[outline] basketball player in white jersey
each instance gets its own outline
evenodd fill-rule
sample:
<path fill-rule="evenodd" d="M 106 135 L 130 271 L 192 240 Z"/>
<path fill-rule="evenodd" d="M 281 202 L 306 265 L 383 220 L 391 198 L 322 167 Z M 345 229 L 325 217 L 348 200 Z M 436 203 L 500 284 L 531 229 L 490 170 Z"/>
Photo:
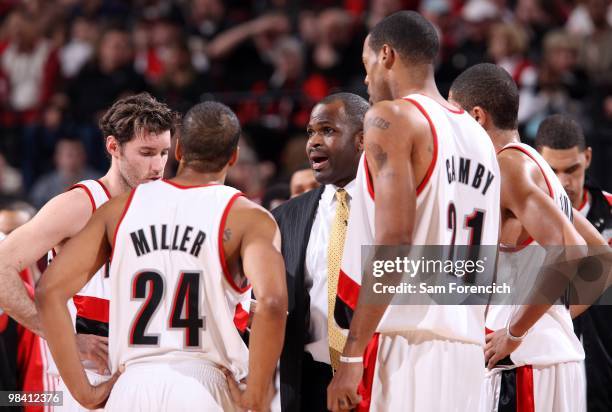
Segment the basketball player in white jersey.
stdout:
<path fill-rule="evenodd" d="M 171 134 L 175 127 L 176 116 L 170 109 L 147 94 L 141 94 L 118 100 L 101 119 L 100 125 L 112 163 L 106 175 L 97 180 L 83 181 L 50 200 L 33 219 L 13 232 L 0 245 L 0 306 L 19 322 L 42 336 L 39 319 L 33 302 L 28 296 L 18 275 L 22 269 L 33 264 L 48 252 L 50 256 L 61 251 L 62 245 L 84 227 L 94 211 L 110 198 L 125 192 L 141 183 L 161 178 L 170 148 Z M 69 303 L 72 310 L 81 356 L 86 365 L 89 378 L 96 383 L 109 377 L 104 373 L 108 366 L 107 354 L 108 312 L 108 283 L 106 270 L 102 268 L 92 281 L 83 288 Z M 61 381 L 56 389 L 52 383 L 60 376 L 51 358 L 46 358 L 48 374 L 45 384 L 45 390 L 64 390 Z M 83 408 L 65 391 L 62 410 L 78 410 Z"/>
<path fill-rule="evenodd" d="M 583 235 L 588 244 L 605 245 L 605 241 L 587 221 L 572 210 L 571 203 L 558 179 L 545 161 L 534 149 L 520 141 L 517 118 L 519 101 L 519 92 L 511 76 L 501 67 L 489 63 L 473 66 L 458 76 L 451 87 L 449 99 L 464 108 L 484 127 L 496 148 L 502 178 L 501 197 L 502 225 L 500 243 L 503 248 L 498 262 L 501 274 L 506 264 L 517 268 L 516 275 L 523 284 L 530 283 L 529 274 L 537 275 L 538 251 L 535 246 L 523 248 L 528 245 L 557 246 L 570 246 L 583 244 Z M 583 366 L 584 352 L 574 332 L 569 310 L 565 306 L 557 305 L 553 307 L 494 305 L 489 308 L 486 321 L 487 331 L 485 354 L 489 369 L 494 369 L 485 380 L 481 410 L 489 412 L 515 405 L 523 410 L 550 411 L 585 411 L 584 373 Z M 499 361 L 503 365 L 494 370 Z"/>
<path fill-rule="evenodd" d="M 335 411 L 351 409 L 379 411 L 467 411 L 477 407 L 484 370 L 483 346 L 484 308 L 480 306 L 421 306 L 368 304 L 366 296 L 371 293 L 374 276 L 369 272 L 361 273 L 360 246 L 365 244 L 390 245 L 495 245 L 499 228 L 499 172 L 493 147 L 484 130 L 466 113 L 448 103 L 439 93 L 435 84 L 433 63 L 439 48 L 439 41 L 434 27 L 418 13 L 402 11 L 383 19 L 366 37 L 363 54 L 368 90 L 373 106 L 365 116 L 365 154 L 357 174 L 357 192 L 353 200 L 338 287 L 338 298 L 355 311 L 339 368 L 328 389 L 328 408 Z M 469 164 L 463 180 L 452 178 L 451 165 Z M 359 393 L 357 387 L 364 376 Z"/>
<path fill-rule="evenodd" d="M 37 289 L 37 302 L 46 336 L 63 378 L 73 395 L 85 406 L 98 406 L 106 400 L 108 386 L 93 388 L 85 378 L 69 323 L 65 302 L 89 280 L 94 272 L 110 258 L 111 295 L 109 353 L 113 373 L 126 366 L 110 395 L 106 411 L 190 411 L 197 407 L 207 411 L 265 410 L 269 408 L 273 374 L 280 355 L 286 319 L 287 299 L 284 264 L 280 251 L 280 234 L 272 216 L 233 188 L 223 185 L 228 168 L 237 161 L 240 126 L 233 112 L 221 103 L 208 102 L 195 105 L 185 117 L 175 154 L 180 163 L 176 178 L 142 185 L 110 201 L 95 214 L 84 230 L 66 244 L 64 251 L 53 262 Z M 249 350 L 244 344 L 233 322 L 235 308 L 244 295 L 251 293 L 250 284 L 258 301 L 251 329 Z M 247 377 L 243 393 L 235 383 Z"/>

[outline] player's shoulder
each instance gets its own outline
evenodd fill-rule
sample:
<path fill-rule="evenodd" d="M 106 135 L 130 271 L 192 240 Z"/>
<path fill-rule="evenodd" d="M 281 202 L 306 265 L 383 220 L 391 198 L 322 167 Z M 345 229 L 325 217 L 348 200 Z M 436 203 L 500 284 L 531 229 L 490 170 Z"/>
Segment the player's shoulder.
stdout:
<path fill-rule="evenodd" d="M 382 144 L 392 144 L 396 142 L 404 144 L 410 140 L 423 136 L 429 136 L 430 132 L 430 126 L 427 119 L 416 105 L 408 101 L 401 99 L 389 101 L 383 101 L 375 103 L 368 111 L 365 116 L 364 122 L 365 140 L 376 140 L 378 136 L 382 137 L 383 133 L 370 133 L 373 131 L 384 132 L 384 138 L 379 139 Z"/>
<path fill-rule="evenodd" d="M 75 217 L 80 216 L 84 216 L 87 218 L 95 211 L 95 205 L 91 195 L 84 187 L 79 186 L 75 186 L 70 189 L 52 198 L 40 211 L 66 212 L 74 215 Z"/>
<path fill-rule="evenodd" d="M 274 219 L 271 213 L 260 205 L 251 200 L 244 196 L 238 196 L 233 204 L 230 209 L 230 219 L 232 215 L 238 218 L 243 219 L 247 222 L 252 219 L 263 220 L 270 220 L 274 222 Z"/>

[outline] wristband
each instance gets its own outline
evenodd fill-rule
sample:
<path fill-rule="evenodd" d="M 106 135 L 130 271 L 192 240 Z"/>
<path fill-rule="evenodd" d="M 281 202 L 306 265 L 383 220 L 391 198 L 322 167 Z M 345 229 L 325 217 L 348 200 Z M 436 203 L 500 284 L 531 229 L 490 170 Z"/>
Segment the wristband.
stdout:
<path fill-rule="evenodd" d="M 510 322 L 508 322 L 506 328 L 506 334 L 509 339 L 516 342 L 522 342 L 526 335 L 527 335 L 528 331 L 527 331 L 521 336 L 515 336 L 511 334 L 510 329 Z"/>
<path fill-rule="evenodd" d="M 363 358 L 362 356 L 358 357 L 346 357 L 341 355 L 339 358 L 339 361 L 343 363 L 363 363 Z"/>

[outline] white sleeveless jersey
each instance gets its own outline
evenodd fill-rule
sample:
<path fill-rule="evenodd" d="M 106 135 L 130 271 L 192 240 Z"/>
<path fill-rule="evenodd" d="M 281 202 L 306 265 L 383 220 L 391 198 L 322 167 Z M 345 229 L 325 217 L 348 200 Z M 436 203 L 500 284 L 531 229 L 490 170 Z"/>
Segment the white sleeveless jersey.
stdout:
<path fill-rule="evenodd" d="M 108 266 L 106 263 L 75 296 L 68 303 L 68 307 L 76 333 L 93 334 L 104 337 L 108 336 L 108 321 L 110 289 L 108 279 Z M 83 189 L 90 199 L 92 210 L 92 214 L 111 198 L 107 188 L 98 180 L 83 180 L 72 186 L 69 190 L 79 188 Z M 48 372 L 54 374 L 59 373 L 50 353 L 47 348 Z M 47 260 L 49 265 L 57 252 L 53 249 L 48 252 Z M 94 367 L 88 362 L 84 362 L 85 367 Z"/>
<path fill-rule="evenodd" d="M 424 179 L 417 188 L 416 211 L 413 245 L 466 245 L 471 244 L 496 245 L 498 240 L 500 200 L 500 176 L 494 148 L 488 135 L 467 112 L 450 110 L 430 98 L 419 94 L 413 94 L 405 98 L 417 107 L 427 119 L 432 131 L 434 147 L 433 160 Z M 395 332 L 415 330 L 425 330 L 450 339 L 479 344 L 484 344 L 484 306 L 441 306 L 391 305 L 387 310 L 378 327 L 378 332 Z M 361 245 L 374 245 L 375 196 L 364 154 L 359 166 L 357 176 L 357 191 L 352 202 L 338 289 L 338 297 L 353 309 L 356 304 L 362 274 L 361 261 Z"/>
<path fill-rule="evenodd" d="M 534 325 L 529 331 L 520 346 L 509 356 L 514 364 L 518 366 L 527 364 L 541 366 L 564 362 L 584 360 L 584 350 L 574 332 L 571 317 L 568 309 L 562 305 L 553 305 Z M 530 237 L 516 248 L 507 248 L 501 247 L 498 263 L 498 281 L 522 285 L 519 289 L 527 293 L 532 288 L 526 285 L 534 283 L 545 257 L 544 249 L 539 249 L 535 241 Z M 499 153 L 506 150 L 517 150 L 523 153 L 536 163 L 545 180 L 548 192 L 555 204 L 571 222 L 573 219 L 571 202 L 562 185 L 551 168 L 535 149 L 523 143 L 511 143 L 502 148 Z M 517 305 L 491 305 L 487 314 L 486 325 L 489 330 L 496 330 L 505 328 L 509 320 L 518 309 Z"/>
<path fill-rule="evenodd" d="M 110 273 L 112 296 L 110 307 L 109 354 L 112 372 L 120 365 L 144 362 L 164 362 L 189 359 L 209 361 L 231 370 L 238 380 L 246 376 L 248 367 L 248 350 L 233 321 L 239 304 L 250 298 L 250 285 L 237 285 L 227 269 L 222 243 L 223 230 L 228 213 L 234 201 L 242 194 L 235 189 L 222 185 L 184 187 L 162 180 L 138 186 L 132 193 L 116 230 Z"/>

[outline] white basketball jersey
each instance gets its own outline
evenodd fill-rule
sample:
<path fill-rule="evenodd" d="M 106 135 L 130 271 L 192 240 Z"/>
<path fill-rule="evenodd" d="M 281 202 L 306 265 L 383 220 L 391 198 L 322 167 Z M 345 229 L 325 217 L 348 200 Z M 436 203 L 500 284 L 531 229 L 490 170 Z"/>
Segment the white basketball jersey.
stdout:
<path fill-rule="evenodd" d="M 108 280 L 108 267 L 106 263 L 101 269 L 97 271 L 87 284 L 68 302 L 68 307 L 76 333 L 87 334 L 93 334 L 104 337 L 108 336 L 108 326 L 109 298 L 110 292 Z M 92 214 L 100 207 L 110 199 L 110 195 L 106 187 L 98 180 L 83 180 L 72 186 L 69 190 L 79 188 L 83 189 L 88 196 L 92 207 Z M 53 374 L 59 374 L 49 350 L 46 357 L 49 359 L 47 371 Z M 53 248 L 48 254 L 47 260 L 49 264 L 57 253 Z M 89 369 L 95 367 L 87 360 L 83 365 Z"/>
<path fill-rule="evenodd" d="M 520 346 L 510 356 L 515 365 L 520 366 L 525 364 L 543 366 L 561 362 L 578 361 L 584 359 L 584 351 L 573 329 L 573 325 L 569 311 L 565 306 L 557 304 L 550 308 L 534 325 L 529 331 Z M 525 294 L 530 290 L 529 284 L 534 284 L 545 257 L 545 250 L 537 247 L 537 243 L 530 237 L 517 248 L 507 248 L 501 247 L 498 262 L 498 277 L 499 281 L 521 285 L 520 290 L 524 290 Z M 556 205 L 571 222 L 573 219 L 571 202 L 566 193 L 561 183 L 551 168 L 535 149 L 523 143 L 511 143 L 502 148 L 499 153 L 506 150 L 517 150 L 523 153 L 536 163 L 545 180 L 548 193 Z M 488 310 L 486 322 L 487 329 L 496 330 L 505 328 L 509 320 L 518 309 L 517 305 L 491 305 Z"/>
<path fill-rule="evenodd" d="M 237 285 L 227 269 L 222 240 L 225 221 L 233 202 L 242 194 L 235 189 L 222 185 L 184 187 L 162 180 L 138 186 L 132 193 L 116 230 L 110 273 L 112 296 L 110 308 L 109 356 L 113 373 L 119 365 L 143 362 L 166 362 L 174 360 L 202 359 L 227 368 L 238 380 L 246 376 L 248 367 L 248 350 L 233 322 L 238 305 L 250 296 L 250 285 Z"/>
<path fill-rule="evenodd" d="M 428 120 L 432 132 L 434 146 L 433 159 L 424 179 L 417 188 L 416 210 L 413 245 L 496 245 L 498 240 L 500 200 L 500 176 L 494 148 L 488 135 L 469 114 L 461 110 L 449 110 L 427 96 L 414 94 L 404 98 L 415 105 Z M 426 330 L 446 338 L 479 344 L 483 344 L 484 310 L 483 306 L 441 306 L 391 305 L 387 310 L 378 327 L 378 332 L 391 332 L 415 330 Z M 337 295 L 352 308 L 356 303 L 362 274 L 361 261 L 361 246 L 374 244 L 375 195 L 364 154 L 359 166 L 357 176 L 357 192 L 352 202 Z"/>

